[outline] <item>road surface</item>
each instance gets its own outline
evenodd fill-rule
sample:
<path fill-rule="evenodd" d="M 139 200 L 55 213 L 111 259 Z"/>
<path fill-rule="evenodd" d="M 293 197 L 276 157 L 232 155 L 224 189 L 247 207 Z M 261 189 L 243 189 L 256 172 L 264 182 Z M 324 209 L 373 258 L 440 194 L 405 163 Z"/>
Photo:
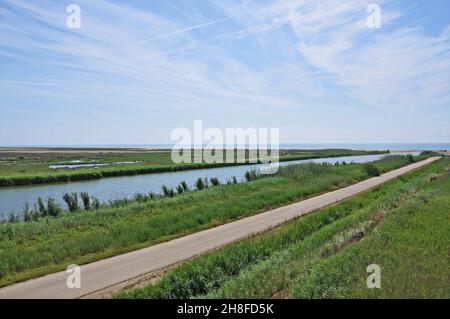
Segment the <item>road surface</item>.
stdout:
<path fill-rule="evenodd" d="M 253 234 L 265 231 L 293 219 L 355 195 L 436 160 L 439 157 L 433 157 L 389 172 L 377 177 L 371 178 L 344 188 L 327 193 L 293 204 L 275 209 L 213 228 L 152 246 L 81 266 L 81 287 L 69 289 L 66 284 L 67 279 L 70 274 L 64 271 L 48 275 L 9 286 L 0 289 L 0 298 L 78 298 L 165 267 L 247 237 Z"/>

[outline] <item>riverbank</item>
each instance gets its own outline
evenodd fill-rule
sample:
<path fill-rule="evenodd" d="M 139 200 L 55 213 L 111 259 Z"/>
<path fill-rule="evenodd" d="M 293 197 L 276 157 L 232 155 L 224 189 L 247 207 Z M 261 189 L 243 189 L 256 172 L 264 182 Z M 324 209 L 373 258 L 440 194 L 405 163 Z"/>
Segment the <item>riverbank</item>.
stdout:
<path fill-rule="evenodd" d="M 147 150 L 129 149 L 128 153 L 125 149 L 45 149 L 39 151 L 32 149 L 28 152 L 23 152 L 23 149 L 16 149 L 22 152 L 10 152 L 0 151 L 0 187 L 40 184 L 57 183 L 98 179 L 109 177 L 126 176 L 200 169 L 244 165 L 249 165 L 249 159 L 244 163 L 190 163 L 173 164 L 170 150 Z M 323 150 L 280 150 L 279 162 L 307 159 L 347 156 L 379 154 L 389 153 L 387 151 L 368 151 L 337 149 L 327 149 Z"/>
<path fill-rule="evenodd" d="M 131 203 L 117 208 L 108 208 L 62 215 L 56 218 L 48 217 L 29 223 L 12 223 L 0 224 L 0 286 L 64 269 L 68 263 L 83 264 L 147 246 L 218 225 L 300 200 L 331 190 L 344 187 L 370 177 L 363 164 L 337 165 L 304 164 L 282 167 L 276 175 L 265 176 L 248 183 L 221 185 L 199 191 L 189 191 L 175 197 Z M 409 164 L 411 160 L 402 156 L 392 156 L 373 163 L 381 173 Z"/>

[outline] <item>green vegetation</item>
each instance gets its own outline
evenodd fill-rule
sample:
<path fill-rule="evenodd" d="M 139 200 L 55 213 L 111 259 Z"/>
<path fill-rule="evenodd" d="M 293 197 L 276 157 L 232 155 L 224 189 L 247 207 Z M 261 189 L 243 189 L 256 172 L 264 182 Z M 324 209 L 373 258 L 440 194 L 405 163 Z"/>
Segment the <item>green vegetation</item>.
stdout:
<path fill-rule="evenodd" d="M 393 210 L 391 217 L 368 239 L 355 244 L 342 252 L 325 260 L 321 260 L 311 264 L 308 271 L 303 271 L 296 281 L 292 291 L 292 296 L 302 298 L 406 298 L 450 298 L 450 291 L 448 285 L 449 266 L 450 229 L 449 220 L 450 204 L 450 179 L 447 171 L 447 176 L 432 183 L 427 189 L 404 206 Z M 367 274 L 366 267 L 373 263 L 379 264 L 381 268 L 381 289 L 367 289 L 366 282 Z"/>
<path fill-rule="evenodd" d="M 204 163 L 190 163 L 173 164 L 170 150 L 163 150 L 159 151 L 98 149 L 91 150 L 85 149 L 55 149 L 48 149 L 27 151 L 23 149 L 12 152 L 6 148 L 0 150 L 0 186 L 8 186 L 32 184 L 52 183 L 96 179 L 107 177 L 143 174 L 217 167 L 237 165 L 241 165 L 246 163 L 231 164 L 227 163 L 216 163 L 212 164 Z M 341 149 L 326 149 L 324 150 L 280 150 L 279 161 L 288 161 L 292 160 L 357 155 L 380 154 L 387 153 L 387 151 L 365 151 Z M 80 165 L 109 164 L 105 166 L 70 168 L 65 167 L 54 169 L 48 166 L 61 165 Z"/>
<path fill-rule="evenodd" d="M 426 150 L 423 151 L 419 154 L 422 156 L 428 155 L 429 156 L 439 156 L 439 154 L 434 151 Z"/>
<path fill-rule="evenodd" d="M 249 182 L 255 180 L 259 178 L 258 171 L 254 170 L 249 170 L 251 171 L 247 171 L 244 176 L 247 182 Z"/>
<path fill-rule="evenodd" d="M 74 192 L 70 193 L 65 193 L 62 197 L 67 207 L 66 210 L 62 207 L 52 198 L 47 199 L 48 207 L 47 209 L 42 198 L 39 198 L 31 211 L 27 202 L 21 215 L 15 213 L 11 213 L 6 220 L 0 220 L 0 223 L 10 222 L 8 223 L 29 222 L 34 222 L 41 218 L 49 216 L 57 217 L 64 213 L 78 213 L 81 211 L 90 211 L 101 208 L 122 207 L 135 203 L 146 203 L 144 202 L 165 198 L 171 198 L 181 194 L 190 190 L 186 182 L 182 181 L 175 189 L 163 185 L 161 189 L 163 193 L 157 194 L 151 192 L 147 194 L 139 193 L 134 194 L 133 199 L 124 198 L 111 200 L 107 202 L 101 203 L 97 198 L 90 196 L 88 192 L 81 192 L 80 195 L 82 207 L 80 204 L 78 193 Z M 209 187 L 208 180 L 199 178 L 197 182 L 197 190 L 201 190 Z M 220 182 L 218 178 L 214 177 L 209 179 L 212 186 L 219 186 Z M 230 185 L 234 180 L 237 184 L 237 178 L 233 176 L 233 180 L 228 182 Z"/>
<path fill-rule="evenodd" d="M 220 180 L 218 178 L 214 177 L 209 179 L 211 180 L 210 181 L 213 186 L 217 186 L 220 185 Z"/>
<path fill-rule="evenodd" d="M 226 185 L 206 188 L 204 179 L 202 181 L 204 189 L 184 192 L 177 196 L 163 198 L 148 196 L 146 201 L 131 201 L 120 204 L 87 211 L 79 209 L 77 214 L 62 214 L 57 218 L 45 217 L 31 223 L 8 223 L 0 224 L 0 285 L 2 285 L 62 269 L 69 263 L 81 264 L 146 246 L 217 225 L 296 201 L 327 191 L 346 186 L 368 177 L 360 164 L 339 165 L 311 164 L 291 165 L 280 168 L 277 175 L 263 175 L 251 182 L 236 184 L 232 181 Z M 390 156 L 374 163 L 382 172 L 403 166 L 408 163 L 405 156 Z M 172 194 L 168 188 L 167 193 Z"/>
<path fill-rule="evenodd" d="M 380 176 L 380 172 L 378 168 L 374 165 L 371 163 L 367 163 L 363 165 L 363 168 L 366 172 L 368 176 Z M 409 159 L 408 160 L 410 163 Z"/>
<path fill-rule="evenodd" d="M 450 226 L 448 222 L 450 207 L 450 159 L 445 158 L 382 185 L 372 190 L 321 210 L 263 234 L 229 245 L 218 251 L 194 258 L 166 273 L 157 284 L 118 293 L 117 298 L 269 298 L 273 296 L 284 298 L 352 298 L 356 297 L 371 298 L 449 298 L 448 281 L 448 254 Z M 374 263 L 380 265 L 382 272 L 382 289 L 370 289 L 366 288 L 367 266 Z"/>

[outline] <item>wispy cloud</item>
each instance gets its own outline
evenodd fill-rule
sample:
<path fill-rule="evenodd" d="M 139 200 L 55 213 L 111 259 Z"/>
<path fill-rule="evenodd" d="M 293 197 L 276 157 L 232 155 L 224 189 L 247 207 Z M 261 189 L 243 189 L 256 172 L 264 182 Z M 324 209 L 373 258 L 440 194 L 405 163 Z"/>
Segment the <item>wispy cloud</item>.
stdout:
<path fill-rule="evenodd" d="M 290 64 L 291 71 L 305 72 L 305 66 L 310 66 L 321 73 L 308 72 L 308 77 L 317 83 L 330 84 L 340 86 L 343 92 L 355 97 L 365 104 L 384 108 L 401 107 L 423 107 L 436 103 L 449 103 L 450 93 L 446 87 L 450 82 L 450 56 L 449 25 L 436 35 L 427 35 L 421 27 L 395 26 L 395 22 L 406 14 L 399 9 L 394 9 L 389 5 L 394 1 L 378 1 L 382 8 L 382 29 L 369 29 L 366 24 L 367 14 L 366 9 L 370 1 L 359 0 L 351 1 L 330 0 L 318 1 L 301 1 L 279 1 L 266 6 L 247 6 L 246 10 L 239 11 L 239 6 L 223 6 L 228 15 L 234 15 L 243 24 L 254 23 L 248 30 L 269 30 L 289 26 L 296 37 L 298 53 L 305 59 Z"/>
<path fill-rule="evenodd" d="M 148 39 L 141 40 L 135 43 L 126 46 L 126 47 L 143 44 L 153 41 L 161 39 L 178 35 L 194 30 L 203 28 L 220 23 L 230 20 L 229 16 L 228 18 L 217 19 L 219 20 L 212 21 L 205 23 L 199 24 L 192 26 L 184 28 L 171 32 L 155 36 Z"/>
<path fill-rule="evenodd" d="M 230 110 L 229 119 L 238 111 L 250 121 L 257 112 L 284 116 L 287 109 L 298 117 L 305 116 L 307 111 L 338 103 L 354 103 L 355 108 L 418 109 L 436 105 L 441 108 L 450 102 L 450 27 L 443 26 L 441 32 L 430 32 L 418 23 L 406 23 L 408 12 L 391 0 L 378 1 L 382 8 L 382 29 L 368 29 L 366 23 L 368 1 L 360 0 L 347 1 L 335 0 L 312 1 L 302 0 L 262 2 L 258 1 L 203 1 L 194 11 L 182 2 L 161 3 L 131 2 L 126 4 L 113 1 L 79 0 L 82 12 L 82 29 L 66 28 L 66 4 L 47 0 L 37 2 L 4 0 L 0 5 L 0 56 L 2 60 L 0 79 L 1 98 L 0 105 L 4 108 L 22 107 L 35 100 L 55 107 L 76 108 L 92 105 L 99 109 L 183 110 L 188 109 L 213 113 L 218 110 Z"/>
<path fill-rule="evenodd" d="M 206 105 L 209 101 L 228 103 L 240 99 L 254 105 L 286 107 L 294 103 L 287 98 L 267 95 L 267 89 L 263 87 L 256 93 L 253 83 L 265 83 L 262 75 L 250 71 L 237 59 L 219 47 L 213 48 L 219 58 L 206 56 L 201 58 L 191 56 L 189 59 L 172 59 L 170 53 L 178 50 L 193 39 L 193 31 L 213 27 L 231 20 L 227 17 L 182 28 L 177 22 L 122 5 L 93 1 L 81 1 L 82 15 L 82 29 L 72 31 L 65 28 L 65 8 L 26 3 L 21 1 L 14 1 L 9 3 L 14 10 L 4 11 L 9 26 L 22 20 L 22 27 L 17 28 L 10 33 L 2 33 L 4 49 L 0 51 L 3 56 L 30 62 L 37 65 L 51 66 L 58 69 L 60 73 L 70 73 L 70 77 L 65 79 L 61 77 L 59 85 L 90 86 L 104 86 L 111 81 L 111 89 L 115 89 L 117 82 L 127 81 L 141 89 L 142 106 L 153 100 L 167 98 L 174 103 L 202 103 Z M 235 78 L 213 74 L 217 63 L 225 60 L 227 64 L 234 60 L 234 68 L 241 68 L 234 73 Z M 27 79 L 3 78 L 10 85 L 29 85 L 38 84 Z M 47 81 L 44 76 L 37 79 L 47 87 L 56 81 Z M 247 73 L 247 84 L 240 80 L 240 75 Z M 113 22 L 119 18 L 130 17 L 120 23 Z M 27 55 L 32 52 L 36 55 L 30 60 Z M 15 14 L 16 10 L 23 10 L 23 15 Z M 144 37 L 145 33 L 155 34 L 150 37 Z M 165 40 L 154 45 L 154 40 Z M 167 33 L 163 30 L 176 30 Z M 124 100 L 128 93 L 124 91 Z M 213 36 L 216 30 L 211 30 Z M 80 95 L 86 95 L 84 90 Z M 274 101 L 282 103 L 273 104 Z"/>
<path fill-rule="evenodd" d="M 291 24 L 299 39 L 299 51 L 311 65 L 326 72 L 335 77 L 335 83 L 350 90 L 351 94 L 368 104 L 386 108 L 393 107 L 425 107 L 432 103 L 444 103 L 450 101 L 450 92 L 442 85 L 450 82 L 450 44 L 447 29 L 435 36 L 425 35 L 422 29 L 405 27 L 401 28 L 388 28 L 390 24 L 402 15 L 397 12 L 382 10 L 383 29 L 368 29 L 360 13 L 364 3 L 338 7 L 334 1 L 329 2 L 321 2 L 321 6 L 309 6 L 305 14 L 299 15 L 291 20 Z M 323 21 L 332 21 L 309 27 L 307 21 L 316 21 L 316 19 Z M 324 9 L 324 4 L 330 4 Z"/>

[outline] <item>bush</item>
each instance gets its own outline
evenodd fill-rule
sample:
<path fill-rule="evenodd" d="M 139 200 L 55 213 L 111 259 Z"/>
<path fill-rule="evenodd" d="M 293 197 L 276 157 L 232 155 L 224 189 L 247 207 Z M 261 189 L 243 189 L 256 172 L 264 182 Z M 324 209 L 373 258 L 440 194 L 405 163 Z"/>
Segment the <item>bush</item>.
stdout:
<path fill-rule="evenodd" d="M 363 165 L 363 169 L 368 176 L 380 176 L 380 172 L 379 170 L 374 164 L 370 163 L 367 163 Z"/>
<path fill-rule="evenodd" d="M 182 185 L 178 185 L 176 189 L 178 195 L 179 194 L 180 194 L 184 192 L 184 189 Z"/>
<path fill-rule="evenodd" d="M 9 215 L 8 219 L 8 223 L 18 223 L 19 221 L 19 217 L 15 214 L 13 213 Z"/>
<path fill-rule="evenodd" d="M 75 193 L 68 194 L 70 193 L 66 193 L 63 195 L 63 199 L 66 203 L 68 207 L 69 212 L 74 212 L 79 210 L 78 197 L 77 193 L 73 192 Z"/>
<path fill-rule="evenodd" d="M 195 183 L 195 186 L 197 190 L 201 190 L 205 188 L 205 184 L 203 180 L 204 179 L 199 178 L 198 179 Z"/>
<path fill-rule="evenodd" d="M 184 181 L 183 180 L 180 184 L 182 187 L 184 191 L 188 191 L 189 189 L 189 188 L 186 182 Z"/>
<path fill-rule="evenodd" d="M 47 201 L 47 214 L 51 216 L 55 217 L 61 214 L 62 210 L 57 203 L 54 198 L 48 198 Z"/>
<path fill-rule="evenodd" d="M 83 204 L 85 210 L 90 210 L 90 198 L 88 193 L 86 192 L 81 192 L 80 194 Z"/>
<path fill-rule="evenodd" d="M 406 157 L 409 163 L 414 163 L 415 161 L 414 156 L 410 154 L 409 153 Z"/>
<path fill-rule="evenodd" d="M 29 210 L 29 206 L 28 202 L 26 202 L 24 207 L 22 215 L 25 222 L 28 222 L 32 220 L 32 215 Z"/>
<path fill-rule="evenodd" d="M 163 193 L 164 197 L 174 197 L 175 195 L 175 193 L 173 189 L 168 187 L 165 185 L 163 185 L 162 188 Z"/>
<path fill-rule="evenodd" d="M 214 178 L 210 178 L 210 181 L 213 186 L 217 186 L 220 185 L 220 180 L 216 177 L 212 177 Z"/>
<path fill-rule="evenodd" d="M 39 197 L 37 202 L 38 208 L 38 210 L 41 216 L 46 216 L 47 214 L 47 210 L 44 203 L 43 199 L 40 197 Z"/>
<path fill-rule="evenodd" d="M 99 209 L 100 207 L 100 202 L 97 198 L 93 197 L 92 200 L 92 205 L 94 208 L 95 209 Z"/>
<path fill-rule="evenodd" d="M 250 170 L 252 171 L 247 171 L 245 174 L 245 178 L 247 182 L 249 182 L 257 179 L 259 176 L 258 172 L 255 170 Z"/>

